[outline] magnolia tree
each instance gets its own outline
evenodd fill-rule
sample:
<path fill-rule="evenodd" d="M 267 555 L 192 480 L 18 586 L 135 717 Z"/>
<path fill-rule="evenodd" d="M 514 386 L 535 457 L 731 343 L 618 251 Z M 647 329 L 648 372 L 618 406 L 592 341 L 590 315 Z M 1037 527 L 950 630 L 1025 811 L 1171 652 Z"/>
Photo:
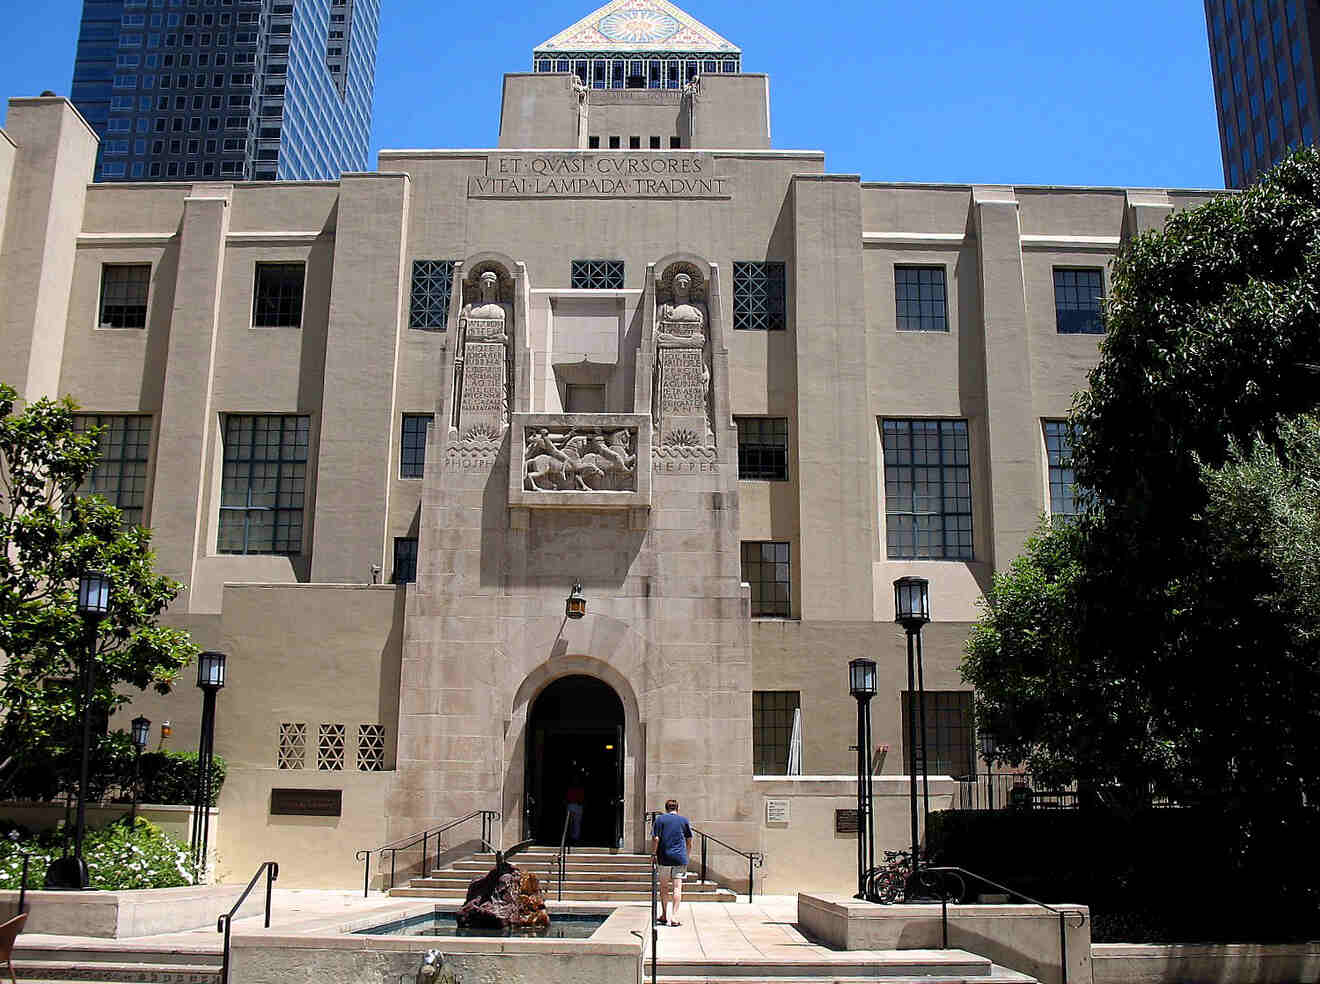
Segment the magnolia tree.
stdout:
<path fill-rule="evenodd" d="M 185 632 L 160 625 L 160 617 L 183 586 L 154 572 L 149 530 L 124 525 L 121 511 L 98 496 L 77 494 L 98 459 L 98 432 L 78 432 L 73 401 L 40 399 L 19 410 L 15 390 L 0 383 L 0 654 L 0 791 L 27 767 L 43 763 L 78 733 L 80 665 L 90 651 L 95 662 L 93 706 L 107 711 L 130 699 L 126 690 L 152 687 L 164 694 L 198 650 Z M 90 569 L 106 573 L 112 584 L 108 616 L 92 627 L 76 611 L 78 577 Z"/>

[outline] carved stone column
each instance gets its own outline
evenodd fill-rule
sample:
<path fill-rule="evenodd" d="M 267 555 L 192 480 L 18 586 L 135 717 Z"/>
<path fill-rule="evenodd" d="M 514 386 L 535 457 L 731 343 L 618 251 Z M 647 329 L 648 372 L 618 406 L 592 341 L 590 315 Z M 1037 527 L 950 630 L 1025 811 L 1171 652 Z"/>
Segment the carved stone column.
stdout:
<path fill-rule="evenodd" d="M 655 335 L 657 352 L 654 409 L 658 445 L 712 446 L 714 442 L 710 411 L 710 373 L 707 352 L 710 326 L 708 310 L 703 300 L 705 283 L 696 267 L 686 263 L 675 263 L 665 271 L 658 282 Z"/>

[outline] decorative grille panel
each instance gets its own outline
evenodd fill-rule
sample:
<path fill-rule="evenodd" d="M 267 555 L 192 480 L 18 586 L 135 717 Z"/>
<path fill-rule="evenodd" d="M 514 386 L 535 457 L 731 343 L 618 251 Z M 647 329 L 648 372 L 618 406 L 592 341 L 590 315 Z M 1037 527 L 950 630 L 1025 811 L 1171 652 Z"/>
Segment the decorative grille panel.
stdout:
<path fill-rule="evenodd" d="M 307 727 L 305 723 L 286 723 L 280 725 L 278 752 L 278 768 L 282 770 L 301 769 L 305 768 Z"/>
<path fill-rule="evenodd" d="M 605 260 L 573 260 L 571 264 L 571 289 L 622 289 L 624 285 L 624 260 Z"/>
<path fill-rule="evenodd" d="M 410 309 L 410 328 L 422 330 L 442 331 L 446 329 L 452 291 L 454 260 L 415 260 L 413 264 Z"/>
<path fill-rule="evenodd" d="M 379 724 L 361 724 L 358 729 L 358 741 L 357 762 L 359 771 L 370 772 L 383 771 L 385 756 L 385 733 L 384 726 Z"/>
<path fill-rule="evenodd" d="M 760 262 L 734 261 L 733 268 L 734 302 L 733 313 L 735 330 L 784 330 L 786 301 L 785 264 L 781 262 Z"/>
<path fill-rule="evenodd" d="M 345 768 L 346 742 L 346 726 L 342 724 L 321 724 L 318 745 L 318 769 L 322 771 L 341 771 Z"/>

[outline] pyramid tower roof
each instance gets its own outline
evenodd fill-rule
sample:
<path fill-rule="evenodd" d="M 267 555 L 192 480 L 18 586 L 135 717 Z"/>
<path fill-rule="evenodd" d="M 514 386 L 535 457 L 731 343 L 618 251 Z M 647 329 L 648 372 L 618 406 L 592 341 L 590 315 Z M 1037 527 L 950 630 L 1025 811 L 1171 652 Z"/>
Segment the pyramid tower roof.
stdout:
<path fill-rule="evenodd" d="M 638 53 L 651 51 L 740 54 L 739 48 L 667 0 L 613 0 L 536 47 L 535 54 L 563 52 L 601 52 Z"/>

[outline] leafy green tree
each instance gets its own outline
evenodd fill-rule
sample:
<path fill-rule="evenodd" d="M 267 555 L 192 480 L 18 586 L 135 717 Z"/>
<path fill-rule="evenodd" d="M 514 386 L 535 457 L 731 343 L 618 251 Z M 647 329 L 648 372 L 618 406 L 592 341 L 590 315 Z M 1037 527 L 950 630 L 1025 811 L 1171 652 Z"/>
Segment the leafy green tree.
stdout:
<path fill-rule="evenodd" d="M 1320 154 L 1308 149 L 1279 164 L 1257 187 L 1172 215 L 1162 230 L 1132 241 L 1114 262 L 1101 360 L 1074 409 L 1076 472 L 1090 503 L 1072 530 L 1043 530 L 1015 565 L 997 576 L 983 621 L 970 638 L 963 672 L 978 691 L 978 717 L 999 736 L 1006 760 L 1019 761 L 1139 805 L 1153 793 L 1217 803 L 1260 833 L 1268 817 L 1298 816 L 1313 804 L 1320 763 L 1302 747 L 1314 739 L 1314 721 L 1301 709 L 1320 706 L 1315 637 L 1307 625 L 1316 581 L 1305 577 L 1317 539 L 1301 540 L 1301 512 L 1287 520 L 1260 507 L 1282 488 L 1309 488 L 1315 477 L 1299 417 L 1316 407 L 1320 381 Z"/>
<path fill-rule="evenodd" d="M 76 431 L 73 401 L 40 399 L 18 410 L 16 391 L 0 383 L 0 654 L 0 788 L 25 764 L 78 741 L 79 667 L 89 649 L 95 653 L 94 705 L 105 713 L 130 699 L 123 690 L 153 687 L 163 694 L 199 650 L 184 631 L 160 625 L 159 618 L 183 586 L 154 572 L 149 530 L 124 526 L 121 511 L 100 497 L 76 493 L 97 461 L 97 434 Z M 109 614 L 91 631 L 76 610 L 77 582 L 83 571 L 105 571 L 112 583 Z"/>

